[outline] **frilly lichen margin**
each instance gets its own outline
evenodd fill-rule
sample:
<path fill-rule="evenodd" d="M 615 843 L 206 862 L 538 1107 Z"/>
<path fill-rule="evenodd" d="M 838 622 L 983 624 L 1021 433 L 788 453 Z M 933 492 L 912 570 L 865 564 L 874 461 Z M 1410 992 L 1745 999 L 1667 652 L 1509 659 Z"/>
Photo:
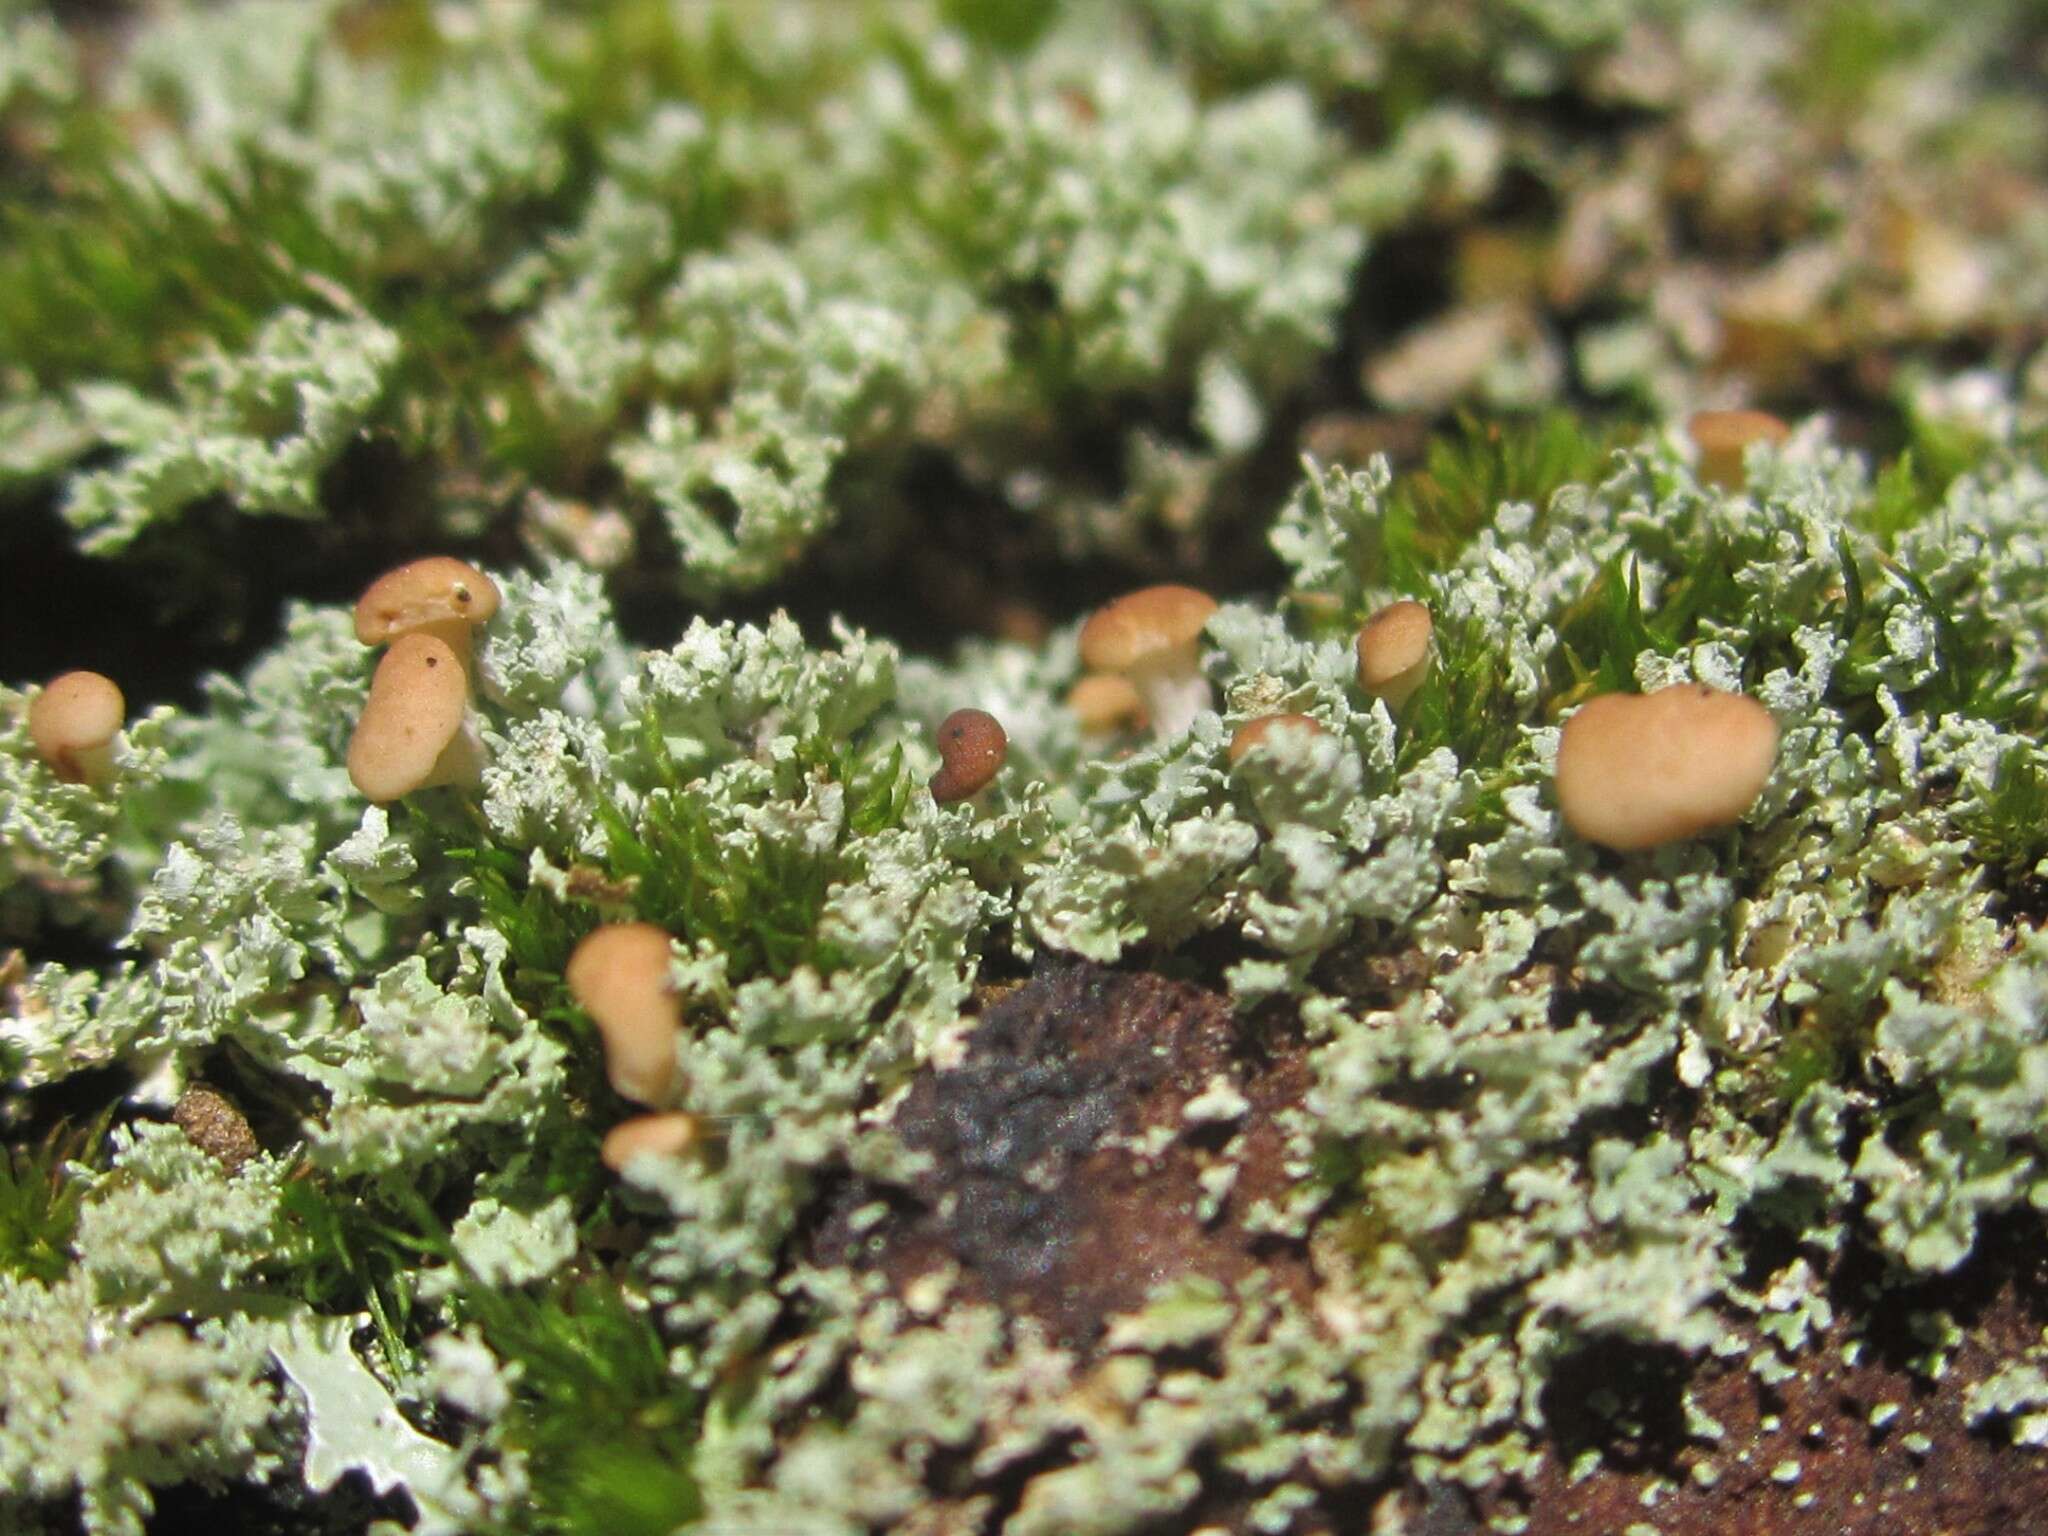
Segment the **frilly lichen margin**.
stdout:
<path fill-rule="evenodd" d="M 480 796 L 358 811 L 337 762 L 370 663 L 336 612 L 302 610 L 283 644 L 197 714 L 162 710 L 136 726 L 109 790 L 57 786 L 11 722 L 0 744 L 0 824 L 16 887 L 51 923 L 125 912 L 124 961 L 102 972 L 41 964 L 15 982 L 0 1039 L 30 1085 L 119 1064 L 138 1103 L 166 1103 L 226 1052 L 301 1114 L 292 1149 L 227 1174 L 168 1126 L 139 1124 L 71 1173 L 84 1190 L 70 1272 L 54 1284 L 5 1275 L 16 1498 L 79 1490 L 92 1530 L 135 1531 L 152 1485 L 196 1475 L 279 1475 L 301 1444 L 314 1480 L 345 1456 L 440 1508 L 506 1516 L 526 1496 L 519 1359 L 493 1357 L 470 1284 L 544 1298 L 568 1270 L 497 1265 L 478 1244 L 505 1223 L 563 1240 L 561 1194 L 515 1149 L 587 1136 L 606 1104 L 553 974 L 575 928 L 654 898 L 603 877 L 661 807 L 689 806 L 733 880 L 755 867 L 818 872 L 789 912 L 682 905 L 677 982 L 698 1025 L 678 1048 L 692 1108 L 720 1128 L 719 1158 L 631 1171 L 647 1241 L 623 1284 L 659 1312 L 676 1401 L 702 1405 L 694 1471 L 722 1520 L 854 1530 L 917 1508 L 927 1448 L 956 1445 L 989 1472 L 1054 1444 L 1087 1446 L 1032 1479 L 1012 1531 L 1117 1530 L 1188 1506 L 1195 1458 L 1222 1453 L 1274 1526 L 1329 1479 L 1369 1480 L 1402 1459 L 1424 1476 L 1488 1483 L 1542 1455 L 1541 1384 L 1585 1340 L 1610 1334 L 1785 1369 L 1818 1324 L 1812 1269 L 1856 1227 L 1905 1275 L 1954 1269 L 1985 1215 L 2047 1198 L 2048 939 L 2002 922 L 1980 842 L 2012 762 L 2037 754 L 2048 596 L 2026 542 L 2048 505 L 2040 470 L 1996 455 L 1885 551 L 1861 526 L 1869 473 L 1810 428 L 1725 497 L 1654 445 L 1621 457 L 1604 483 L 1505 508 L 1418 593 L 1463 626 L 1516 729 L 1472 738 L 1427 699 L 1400 723 L 1351 688 L 1344 639 L 1238 603 L 1212 621 L 1207 662 L 1226 702 L 1180 739 L 1101 759 L 1056 702 L 1075 669 L 1071 636 L 914 663 L 851 629 L 814 649 L 791 622 L 695 624 L 669 651 L 634 652 L 580 569 L 505 578 L 506 611 L 478 655 L 495 766 Z M 1159 952 L 1218 928 L 1254 949 L 1230 974 L 1241 1007 L 1286 997 L 1308 1035 L 1312 1087 L 1286 1121 L 1292 1189 L 1243 1219 L 1309 1241 L 1319 1288 L 1312 1312 L 1257 1285 L 1236 1296 L 1188 1280 L 1121 1324 L 1093 1363 L 1049 1347 L 1024 1320 L 961 1306 L 919 1318 L 854 1275 L 792 1264 L 786 1244 L 835 1169 L 887 1182 L 914 1166 L 876 1109 L 954 1023 L 993 943 L 1116 959 Z M 1785 729 L 1773 785 L 1738 832 L 1616 866 L 1564 837 L 1547 799 L 1548 702 L 1609 644 L 1648 639 L 1628 668 L 1646 686 L 1690 675 L 1754 690 Z M 472 1202 L 409 1325 L 358 1362 L 293 1287 L 305 1251 L 291 1191 L 307 1180 L 394 1212 L 399 1181 Z M 1356 611 L 1392 595 L 1349 555 L 1388 482 L 1310 468 L 1281 544 L 1303 581 Z M 913 790 L 936 762 L 922 732 L 961 701 L 1000 712 L 1016 745 L 1006 785 L 986 809 L 939 809 Z M 1323 959 L 1412 951 L 1425 978 L 1391 1007 L 1364 1007 L 1316 984 Z M 457 1392 L 479 1427 L 415 1477 L 424 1443 L 389 1402 Z M 1313 713 L 1329 728 L 1230 768 L 1224 748 L 1235 722 L 1279 707 Z M 1754 1286 L 1733 1215 L 1788 1227 L 1800 1255 Z M 73 1440 L 70 1377 L 91 1356 L 110 1407 L 94 1449 Z M 284 1338 L 315 1339 L 367 1409 L 327 1407 Z M 1617 1135 L 1676 1077 L 1697 1096 L 1687 1120 Z M 1587 600 L 1626 566 L 1641 614 L 1589 628 Z M 1682 634 L 1658 628 L 1687 587 L 1712 580 L 1719 605 Z M 813 1419 L 814 1392 L 841 1366 L 857 1387 L 852 1415 Z M 1151 1359 L 1192 1327 L 1210 1365 L 1192 1373 Z M 2027 1377 L 1982 1392 L 1984 1414 L 2025 1408 Z M 1999 641 L 1966 656 L 1944 649 L 1964 627 Z M 334 1453 L 321 1416 L 369 1442 Z M 1433 687 L 1452 687 L 1472 653 L 1450 652 Z"/>

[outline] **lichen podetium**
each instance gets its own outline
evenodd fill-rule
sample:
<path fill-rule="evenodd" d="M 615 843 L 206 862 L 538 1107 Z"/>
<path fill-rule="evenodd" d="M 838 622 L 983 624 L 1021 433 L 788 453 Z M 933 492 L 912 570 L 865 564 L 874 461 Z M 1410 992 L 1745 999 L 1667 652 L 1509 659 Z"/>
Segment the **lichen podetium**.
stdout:
<path fill-rule="evenodd" d="M 0 0 L 0 514 L 23 591 L 0 612 L 0 1526 L 132 1536 L 195 1519 L 311 1531 L 1324 1536 L 1369 1529 L 1844 1529 L 1850 1498 L 1910 1530 L 1968 1473 L 1985 1498 L 2048 1498 L 2048 1363 L 2035 1310 L 2048 1172 L 2048 370 L 2038 351 L 2048 134 L 2009 64 L 2041 40 L 2018 0 L 1929 21 L 1906 2 L 1477 8 L 1234 1 L 175 5 L 58 19 Z M 1145 588 L 1192 597 L 1173 710 L 1087 675 L 1086 621 Z M 91 668 L 127 706 L 82 749 L 29 718 L 50 681 Z M 1743 728 L 1631 735 L 1672 714 L 1608 694 L 1687 701 Z M 1785 426 L 1701 450 L 1702 426 L 1754 405 Z M 351 608 L 393 566 L 379 603 L 439 629 L 403 638 Z M 439 709 L 371 687 L 387 642 Z M 1400 657 L 1357 637 L 1393 614 Z"/>

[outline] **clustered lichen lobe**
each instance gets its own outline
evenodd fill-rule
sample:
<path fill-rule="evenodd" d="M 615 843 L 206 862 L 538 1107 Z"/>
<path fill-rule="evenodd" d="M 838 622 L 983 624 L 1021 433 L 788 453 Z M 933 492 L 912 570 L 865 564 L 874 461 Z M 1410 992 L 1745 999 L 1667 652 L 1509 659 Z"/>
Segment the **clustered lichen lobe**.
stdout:
<path fill-rule="evenodd" d="M 228 633 L 287 597 L 274 645 L 159 705 L 73 744 L 47 714 L 87 673 L 0 695 L 0 1047 L 14 1132 L 0 1180 L 0 1522 L 130 1536 L 177 1517 L 168 1488 L 281 1488 L 316 1516 L 367 1488 L 417 1534 L 621 1525 L 595 1489 L 664 1521 L 819 1534 L 1459 1531 L 1573 1478 L 1601 1517 L 1698 1529 L 1873 1519 L 1778 1426 L 1738 1446 L 1684 1385 L 1785 1387 L 1912 1295 L 1890 1392 L 1943 1374 L 1957 1402 L 1870 1405 L 1882 1468 L 1936 1492 L 1955 1466 L 2004 1468 L 2048 1439 L 2048 1353 L 2011 1314 L 1952 1310 L 2048 1209 L 2048 786 L 2039 150 L 2018 10 L 1682 3 L 1635 17 L 1538 3 L 1431 20 L 1406 7 L 1174 0 L 1047 8 L 935 5 L 330 8 L 156 5 L 112 28 L 0 5 L 0 112 L 16 219 L 0 260 L 0 493 L 46 506 L 77 547 Z M 278 591 L 398 547 L 530 556 L 526 571 L 435 555 L 387 573 L 350 612 Z M 918 594 L 926 656 L 822 615 Z M 1219 584 L 1141 589 L 1084 618 L 1049 595 L 1171 576 Z M 1660 433 L 1531 414 L 1553 401 L 1621 406 Z M 103 655 L 93 604 L 38 668 Z M 748 593 L 803 613 L 721 620 Z M 1468 403 L 1509 418 L 1435 430 Z"/>

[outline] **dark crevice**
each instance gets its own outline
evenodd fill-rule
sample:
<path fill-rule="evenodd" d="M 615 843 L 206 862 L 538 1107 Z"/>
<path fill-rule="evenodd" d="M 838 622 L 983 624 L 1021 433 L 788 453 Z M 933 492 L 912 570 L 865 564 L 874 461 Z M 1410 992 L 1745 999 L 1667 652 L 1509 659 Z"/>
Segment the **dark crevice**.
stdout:
<path fill-rule="evenodd" d="M 378 1520 L 410 1525 L 416 1514 L 411 1499 L 401 1491 L 378 1497 L 363 1472 L 352 1469 L 324 1494 L 312 1494 L 292 1476 L 282 1475 L 267 1484 L 242 1485 L 216 1490 L 191 1483 L 156 1490 L 156 1511 L 146 1525 L 149 1536 L 190 1536 L 203 1532 L 231 1533 L 235 1536 L 359 1536 Z"/>

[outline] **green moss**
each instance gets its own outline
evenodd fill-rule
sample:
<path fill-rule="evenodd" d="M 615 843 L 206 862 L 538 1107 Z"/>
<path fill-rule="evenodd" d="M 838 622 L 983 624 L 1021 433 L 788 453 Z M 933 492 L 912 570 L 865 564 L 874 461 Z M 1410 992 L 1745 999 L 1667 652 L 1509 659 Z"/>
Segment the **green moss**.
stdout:
<path fill-rule="evenodd" d="M 309 1173 L 285 1183 L 280 1200 L 283 1243 L 277 1257 L 278 1280 L 317 1312 L 330 1314 L 367 1311 L 374 1323 L 387 1369 L 404 1370 L 415 1362 L 419 1334 L 415 1327 L 418 1266 L 440 1251 L 429 1229 L 419 1229 L 409 1217 L 416 1195 L 394 1195 L 371 1184 L 333 1180 Z"/>
<path fill-rule="evenodd" d="M 1789 93 L 1829 114 L 1846 119 L 1865 106 L 1873 88 L 1887 71 L 1911 61 L 1930 45 L 1938 34 L 1939 18 L 1928 8 L 1882 0 L 1829 0 L 1809 13 L 1798 66 L 1787 70 L 1784 83 Z"/>
<path fill-rule="evenodd" d="M 141 387 L 160 386 L 197 334 L 231 349 L 244 344 L 271 313 L 290 304 L 322 303 L 319 284 L 352 278 L 351 265 L 309 212 L 304 179 L 286 168 L 252 161 L 234 172 L 208 172 L 203 204 L 168 197 L 118 175 L 111 161 L 115 140 L 108 130 L 105 157 L 72 171 L 84 190 L 53 208 L 0 203 L 0 351 L 48 390 L 85 380 L 110 378 Z"/>
<path fill-rule="evenodd" d="M 616 879 L 632 882 L 636 911 L 690 943 L 707 942 L 730 956 L 738 973 L 785 975 L 815 954 L 814 933 L 832 872 L 832 861 L 807 848 L 778 840 L 763 840 L 755 849 L 736 848 L 719 834 L 728 831 L 705 796 L 688 789 L 654 792 L 635 821 L 608 806 L 603 814 L 611 844 L 609 871 Z"/>
<path fill-rule="evenodd" d="M 1383 569 L 1367 579 L 1411 591 L 1422 574 L 1446 570 L 1505 502 L 1526 502 L 1538 510 L 1537 530 L 1551 497 L 1566 485 L 1595 485 L 1611 466 L 1613 451 L 1631 436 L 1623 424 L 1601 424 L 1571 412 L 1547 411 L 1533 418 L 1482 419 L 1462 412 L 1448 431 L 1430 436 L 1421 467 L 1397 477 L 1388 500 L 1381 558 Z"/>
<path fill-rule="evenodd" d="M 0 1154 L 0 1272 L 50 1283 L 59 1279 L 70 1267 L 69 1243 L 77 1222 L 83 1182 L 65 1177 L 60 1147 L 72 1139 L 50 1142 L 38 1151 L 8 1149 Z"/>
<path fill-rule="evenodd" d="M 598 923 L 597 912 L 588 906 L 564 904 L 547 890 L 530 882 L 526 863 L 505 849 L 483 846 L 446 849 L 446 856 L 460 866 L 478 905 L 478 915 L 507 941 L 512 961 L 528 974 L 526 981 L 542 984 L 559 981 L 576 943 Z"/>
<path fill-rule="evenodd" d="M 845 743 L 815 741 L 798 745 L 793 764 L 802 776 L 837 785 L 844 793 L 841 828 L 830 847 L 820 847 L 797 833 L 762 832 L 749 835 L 705 785 L 681 781 L 669 766 L 666 785 L 651 792 L 635 816 L 607 803 L 598 811 L 609 843 L 607 873 L 625 889 L 639 918 L 667 928 L 687 945 L 706 943 L 727 956 L 734 979 L 755 975 L 787 976 L 800 965 L 835 970 L 844 960 L 817 941 L 819 921 L 830 886 L 854 872 L 845 852 L 849 843 L 885 830 L 899 821 L 914 789 L 899 746 L 876 750 Z M 668 763 L 665 750 L 656 747 L 658 763 Z"/>
<path fill-rule="evenodd" d="M 1504 767 L 1520 740 L 1520 726 L 1527 722 L 1508 689 L 1504 658 L 1494 636 L 1480 619 L 1446 617 L 1434 626 L 1435 661 L 1401 714 L 1400 767 L 1410 768 L 1441 747 L 1449 747 L 1462 764 L 1482 773 Z"/>
<path fill-rule="evenodd" d="M 195 602 L 274 593 L 229 531 L 280 514 L 330 597 L 403 554 L 467 550 L 492 565 L 505 601 L 476 651 L 483 785 L 365 809 L 344 755 L 374 664 L 339 605 L 299 607 L 243 678 L 190 682 L 195 707 L 142 712 L 176 658 L 149 657 L 113 780 L 57 786 L 0 692 L 0 886 L 25 956 L 0 965 L 8 1124 L 49 1124 L 70 1081 L 122 1097 L 109 1166 L 17 1144 L 0 1167 L 0 1520 L 75 1496 L 91 1536 L 139 1536 L 151 1487 L 178 1476 L 367 1477 L 411 1497 L 422 1532 L 954 1529 L 1110 1536 L 1245 1516 L 1276 1530 L 1313 1501 L 1400 1481 L 1511 1481 L 1558 1448 L 1537 1418 L 1565 1363 L 1604 1343 L 1706 1357 L 1761 1329 L 1760 1373 L 1792 1372 L 1840 1296 L 1815 1255 L 1922 1276 L 1964 1264 L 1986 1219 L 2048 1201 L 2048 951 L 2014 918 L 2048 849 L 2048 554 L 2024 228 L 1998 190 L 2039 179 L 2038 112 L 2012 88 L 2026 26 L 2003 5 L 1934 29 L 1915 6 L 1681 4 L 1638 15 L 1532 0 L 1499 11 L 1232 0 L 321 6 L 153 6 L 80 50 L 43 16 L 0 5 L 0 476 L 106 559 L 175 559 Z M 1126 1157 L 1200 1188 L 1176 1288 L 1131 1305 L 1111 1347 L 1050 1345 L 1012 1296 L 900 1277 L 886 1260 L 925 1178 L 966 1206 L 1013 1124 L 917 1125 L 918 1089 L 998 1022 L 991 980 L 1078 957 L 1145 970 L 1168 1027 L 1063 1008 L 1015 1086 L 1057 1097 L 1120 1050 L 1145 1066 L 1146 1128 L 1091 1097 L 1086 1194 L 1114 1230 Z M 1548 776 L 1556 723 L 1585 698 L 1692 679 L 1750 691 L 1779 721 L 1778 761 L 1740 826 L 1637 855 L 1590 847 L 1563 825 Z M 600 1140 L 626 1114 L 562 970 L 593 925 L 631 916 L 676 938 L 676 1105 L 701 1118 L 696 1150 L 607 1170 Z M 1081 610 L 1116 588 L 1168 578 L 1223 590 L 1201 660 L 1224 705 L 1163 740 L 1083 738 L 1065 707 Z M 1702 403 L 1744 397 L 1811 418 L 1727 491 L 1689 469 L 1678 425 Z M 1361 694 L 1350 639 L 1367 611 L 1401 594 L 1430 604 L 1435 665 L 1399 713 Z M 932 723 L 970 701 L 1005 722 L 1010 766 L 978 803 L 930 801 Z M 187 1085 L 226 1078 L 268 1152 L 231 1173 L 160 1120 Z M 1448 423 L 1389 418 L 1381 360 L 1416 334 L 1441 342 Z M 1232 729 L 1275 709 L 1322 725 L 1231 763 Z M 1287 1283 L 1199 1273 L 1249 1233 Z M 168 1457 L 124 1405 L 202 1426 Z M 1843 446 L 1898 420 L 1907 452 L 1875 466 Z M 1605 390 L 1655 408 L 1641 428 L 1584 409 Z M 1289 585 L 1242 558 L 1266 519 Z M 954 643 L 1028 618 L 1042 606 L 1043 639 Z M 1031 1220 L 1062 1203 L 1020 1154 Z M 1330 452 L 1278 508 L 1287 463 Z"/>
<path fill-rule="evenodd" d="M 458 1302 L 458 1311 L 476 1320 L 494 1353 L 519 1372 L 504 1443 L 529 1458 L 533 1502 L 512 1528 L 577 1536 L 661 1536 L 702 1513 L 701 1500 L 691 1466 L 701 1418 L 696 1399 L 670 1376 L 666 1347 L 648 1311 L 632 1306 L 607 1277 L 578 1277 L 537 1295 L 472 1285 Z"/>
<path fill-rule="evenodd" d="M 1971 838 L 1976 855 L 1986 866 L 2005 871 L 2030 872 L 2048 856 L 2048 758 L 2037 745 L 2019 741 L 2006 748 L 1997 764 L 1990 789 L 1975 808 L 1958 817 L 1960 828 Z"/>

